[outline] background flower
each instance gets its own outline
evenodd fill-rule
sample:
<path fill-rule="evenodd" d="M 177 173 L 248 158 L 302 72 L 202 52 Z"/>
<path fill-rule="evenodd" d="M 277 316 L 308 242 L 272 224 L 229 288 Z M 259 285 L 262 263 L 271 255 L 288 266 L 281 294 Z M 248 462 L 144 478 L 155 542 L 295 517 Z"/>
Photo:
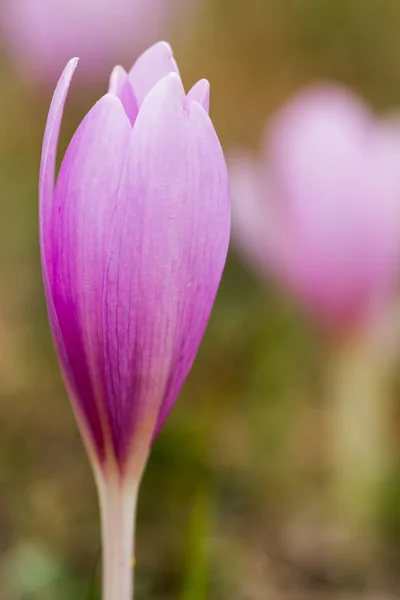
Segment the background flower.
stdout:
<path fill-rule="evenodd" d="M 343 328 L 354 327 L 371 318 L 391 302 L 398 282 L 400 253 L 400 138 L 395 129 L 375 118 L 361 101 L 341 87 L 314 87 L 298 94 L 275 117 L 266 134 L 263 165 L 248 158 L 232 161 L 235 207 L 233 217 L 240 245 L 247 248 L 249 255 L 267 271 L 271 271 L 310 312 L 328 326 Z"/>
<path fill-rule="evenodd" d="M 32 79 L 54 85 L 63 67 L 70 58 L 78 55 L 82 60 L 78 82 L 87 85 L 97 80 L 104 80 L 113 65 L 126 60 L 130 61 L 151 43 L 166 35 L 175 21 L 180 21 L 187 12 L 191 1 L 185 3 L 177 0 L 85 0 L 3 0 L 0 9 L 0 23 L 3 41 L 11 59 L 15 61 L 22 76 L 27 80 Z"/>

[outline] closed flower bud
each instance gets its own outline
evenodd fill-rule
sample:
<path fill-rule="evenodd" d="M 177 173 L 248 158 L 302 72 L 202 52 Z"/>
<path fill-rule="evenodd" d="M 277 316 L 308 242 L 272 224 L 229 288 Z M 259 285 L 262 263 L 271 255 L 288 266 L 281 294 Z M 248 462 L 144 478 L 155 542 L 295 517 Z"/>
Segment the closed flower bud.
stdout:
<path fill-rule="evenodd" d="M 62 75 L 52 101 L 45 134 L 40 177 L 40 226 L 42 259 L 46 296 L 52 330 L 67 387 L 95 470 L 102 506 L 105 555 L 105 599 L 129 599 L 131 546 L 124 542 L 123 560 L 120 560 L 120 539 L 110 544 L 109 536 L 130 538 L 134 496 L 152 442 L 176 399 L 193 362 L 209 318 L 225 262 L 229 238 L 230 220 L 229 196 L 226 167 L 220 144 L 208 114 L 209 84 L 203 79 L 186 95 L 168 43 L 158 43 L 141 56 L 128 74 L 119 66 L 112 72 L 109 90 L 86 115 L 68 146 L 54 187 L 54 170 L 57 140 L 67 90 L 77 61 L 70 61 Z M 122 576 L 114 575 L 123 562 Z"/>

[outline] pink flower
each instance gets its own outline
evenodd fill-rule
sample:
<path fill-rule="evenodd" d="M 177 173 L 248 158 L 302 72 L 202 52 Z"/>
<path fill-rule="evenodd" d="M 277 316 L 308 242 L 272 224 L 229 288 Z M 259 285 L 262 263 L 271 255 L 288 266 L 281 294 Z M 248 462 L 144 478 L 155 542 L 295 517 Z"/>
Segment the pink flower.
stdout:
<path fill-rule="evenodd" d="M 400 244 L 400 146 L 397 134 L 375 118 L 363 104 L 346 90 L 328 86 L 309 89 L 301 93 L 284 107 L 273 121 L 267 133 L 265 155 L 263 161 L 239 156 L 232 162 L 233 224 L 236 241 L 249 257 L 266 271 L 275 275 L 283 284 L 309 311 L 326 325 L 341 328 L 352 327 L 371 317 L 387 303 L 397 282 Z"/>
<path fill-rule="evenodd" d="M 94 81 L 106 77 L 113 65 L 143 50 L 146 46 L 165 34 L 175 17 L 182 19 L 182 12 L 189 8 L 180 0 L 2 0 L 0 11 L 0 23 L 3 40 L 11 58 L 15 60 L 24 78 L 29 78 L 53 85 L 62 69 L 71 56 L 80 56 L 82 60 L 79 82 L 87 85 Z"/>
<path fill-rule="evenodd" d="M 151 444 L 176 399 L 193 362 L 207 324 L 226 259 L 230 226 L 229 194 L 226 167 L 220 143 L 208 115 L 209 83 L 202 79 L 186 95 L 169 45 L 160 42 L 142 55 L 128 74 L 120 66 L 113 69 L 109 92 L 100 99 L 82 121 L 66 152 L 54 188 L 54 171 L 57 141 L 65 99 L 77 60 L 70 61 L 57 86 L 50 109 L 44 139 L 40 180 L 40 228 L 42 263 L 50 323 L 68 390 L 95 470 L 101 499 L 105 553 L 105 599 L 130 599 L 131 543 L 134 498 Z"/>

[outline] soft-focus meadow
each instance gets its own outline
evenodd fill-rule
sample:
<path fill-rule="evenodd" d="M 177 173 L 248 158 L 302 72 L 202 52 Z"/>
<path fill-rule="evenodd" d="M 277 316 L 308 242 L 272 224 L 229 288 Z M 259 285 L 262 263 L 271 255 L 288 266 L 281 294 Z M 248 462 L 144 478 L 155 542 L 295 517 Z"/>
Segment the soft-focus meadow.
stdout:
<path fill-rule="evenodd" d="M 368 497 L 356 498 L 356 506 L 338 520 L 334 496 L 333 433 L 329 360 L 335 351 L 310 318 L 272 280 L 268 281 L 235 252 L 234 239 L 212 317 L 196 361 L 179 400 L 153 448 L 141 490 L 138 513 L 136 572 L 137 600 L 388 600 L 400 597 L 400 428 L 399 395 L 400 343 L 391 373 L 376 416 L 386 424 L 386 448 L 374 513 L 348 543 Z M 0 600 L 64 600 L 97 598 L 100 545 L 97 502 L 92 476 L 60 375 L 50 336 L 42 286 L 38 241 L 37 192 L 40 152 L 46 116 L 56 78 L 53 73 L 46 83 L 26 73 L 30 67 L 17 64 L 3 28 L 0 79 L 0 589 Z M 306 83 L 330 79 L 349 85 L 380 112 L 396 112 L 400 106 L 400 6 L 396 0 L 200 0 L 185 14 L 178 8 L 175 17 L 133 48 L 130 62 L 125 49 L 121 60 L 127 68 L 142 49 L 160 37 L 169 39 L 187 89 L 201 76 L 211 82 L 211 116 L 227 155 L 239 148 L 258 149 L 266 121 L 292 93 Z M 70 90 L 62 136 L 62 149 L 81 118 L 107 85 L 107 76 L 99 75 L 98 80 L 82 88 L 79 77 Z M 357 439 L 363 438 L 364 408 L 360 400 L 357 410 L 349 411 L 347 426 Z"/>

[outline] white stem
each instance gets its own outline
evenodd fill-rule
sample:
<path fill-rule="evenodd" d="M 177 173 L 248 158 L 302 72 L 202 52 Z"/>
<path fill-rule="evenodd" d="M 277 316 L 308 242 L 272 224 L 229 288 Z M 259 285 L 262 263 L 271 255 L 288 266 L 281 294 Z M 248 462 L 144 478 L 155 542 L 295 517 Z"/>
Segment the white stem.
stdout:
<path fill-rule="evenodd" d="M 103 589 L 102 596 L 103 600 L 132 600 L 133 594 L 133 565 L 135 512 L 139 485 L 137 481 L 125 480 L 118 474 L 114 474 L 106 478 L 101 476 L 97 478 L 99 494 L 102 529 L 102 559 Z"/>

